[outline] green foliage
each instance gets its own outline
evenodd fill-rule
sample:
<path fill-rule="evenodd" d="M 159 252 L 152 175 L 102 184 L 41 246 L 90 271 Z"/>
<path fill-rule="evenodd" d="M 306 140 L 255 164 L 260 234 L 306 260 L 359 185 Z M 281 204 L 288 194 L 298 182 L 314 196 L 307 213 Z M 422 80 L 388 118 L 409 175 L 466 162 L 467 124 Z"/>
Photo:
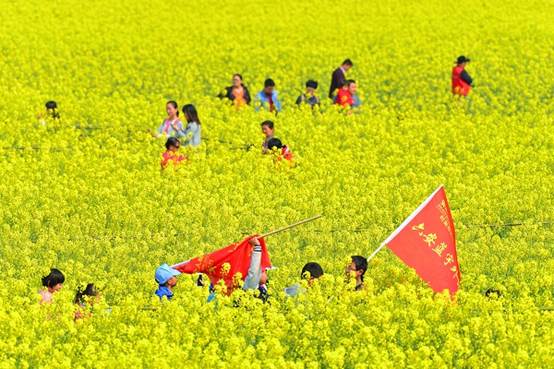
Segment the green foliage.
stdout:
<path fill-rule="evenodd" d="M 185 367 L 212 368 L 338 368 L 457 367 L 470 368 L 553 367 L 554 236 L 554 174 L 553 87 L 553 4 L 546 2 L 498 1 L 457 3 L 437 1 L 320 2 L 157 1 L 29 1 L 3 2 L 0 17 L 0 148 L 0 271 L 0 368 Z M 371 262 L 364 291 L 355 293 L 343 282 L 343 269 L 351 254 L 369 255 L 440 182 L 445 184 L 456 226 L 462 283 L 455 302 L 434 293 L 386 249 Z M 193 277 L 181 276 L 174 301 L 162 304 L 153 297 L 155 267 L 163 262 L 178 262 L 241 239 L 245 235 L 283 225 L 319 212 L 326 216 L 317 222 L 267 240 L 276 270 L 270 272 L 270 305 L 241 293 L 206 304 L 207 290 L 195 287 Z M 180 169 L 160 174 L 159 165 L 163 144 L 148 133 L 162 122 L 167 99 L 194 103 L 199 111 L 205 140 Z M 331 71 L 347 56 L 356 63 L 349 76 L 357 80 L 364 105 L 357 114 L 345 115 L 325 101 L 319 111 L 295 108 L 294 102 L 309 77 L 320 81 L 320 95 L 325 99 Z M 267 76 L 275 79 L 285 110 L 277 117 L 247 109 L 237 111 L 215 97 L 238 71 L 254 96 Z M 260 155 L 260 121 L 273 117 L 279 137 L 294 150 L 296 166 L 276 165 L 270 157 Z M 468 100 L 455 100 L 450 94 L 450 67 L 460 53 L 473 58 L 468 68 L 476 85 Z M 94 307 L 93 317 L 74 322 L 72 302 L 77 285 L 95 282 L 102 291 L 102 302 Z M 283 288 L 299 281 L 302 265 L 318 260 L 327 275 L 298 299 L 285 298 Z M 39 279 L 54 265 L 66 274 L 66 284 L 51 306 L 38 306 Z M 39 126 L 35 115 L 49 98 L 57 101 L 62 120 Z M 488 299 L 482 293 L 489 288 L 499 289 L 504 297 Z M 495 226 L 504 223 L 523 223 L 512 227 Z M 253 150 L 239 149 L 253 143 Z"/>

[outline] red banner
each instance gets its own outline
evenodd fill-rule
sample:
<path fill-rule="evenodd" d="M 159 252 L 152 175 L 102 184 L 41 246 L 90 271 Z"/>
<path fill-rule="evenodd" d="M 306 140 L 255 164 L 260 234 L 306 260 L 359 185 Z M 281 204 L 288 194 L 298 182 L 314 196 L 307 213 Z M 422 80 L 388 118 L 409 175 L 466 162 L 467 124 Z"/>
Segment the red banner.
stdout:
<path fill-rule="evenodd" d="M 427 282 L 435 292 L 441 292 L 447 288 L 453 296 L 458 291 L 461 276 L 457 257 L 455 232 L 453 220 L 443 186 L 442 185 L 425 200 L 384 242 L 404 263 L 413 268 L 422 279 Z"/>
<path fill-rule="evenodd" d="M 240 242 L 232 244 L 226 247 L 213 252 L 172 266 L 175 269 L 183 273 L 189 274 L 200 273 L 206 274 L 210 279 L 211 283 L 215 285 L 222 279 L 227 286 L 229 294 L 237 285 L 238 279 L 245 281 L 250 264 L 250 260 L 252 252 L 252 246 L 248 241 L 257 236 L 249 236 Z M 259 238 L 262 249 L 261 269 L 264 270 L 271 267 L 271 264 L 265 241 L 266 240 Z"/>

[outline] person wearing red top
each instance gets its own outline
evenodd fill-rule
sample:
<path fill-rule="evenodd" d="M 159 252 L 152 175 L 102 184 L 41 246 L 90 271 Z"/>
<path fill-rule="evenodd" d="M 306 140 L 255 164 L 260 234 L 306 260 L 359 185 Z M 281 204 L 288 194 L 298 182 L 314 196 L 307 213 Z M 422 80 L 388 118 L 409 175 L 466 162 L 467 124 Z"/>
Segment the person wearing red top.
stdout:
<path fill-rule="evenodd" d="M 345 81 L 342 86 L 339 90 L 336 99 L 335 103 L 343 107 L 344 108 L 351 107 L 354 103 L 352 95 L 349 89 L 350 81 Z"/>
<path fill-rule="evenodd" d="M 166 151 L 162 154 L 161 167 L 162 171 L 167 168 L 171 164 L 176 167 L 183 161 L 187 159 L 186 156 L 179 154 L 178 152 L 180 145 L 180 141 L 174 137 L 169 137 L 165 145 Z"/>
<path fill-rule="evenodd" d="M 465 69 L 466 65 L 470 62 L 470 59 L 460 55 L 457 59 L 456 64 L 452 71 L 452 94 L 460 96 L 467 96 L 471 90 L 473 81 L 472 79 Z"/>
<path fill-rule="evenodd" d="M 277 160 L 280 161 L 283 159 L 287 160 L 287 161 L 291 162 L 293 158 L 293 155 L 287 145 L 283 145 L 279 138 L 272 138 L 268 141 L 267 145 L 270 153 L 274 149 L 275 149 L 279 150 Z"/>

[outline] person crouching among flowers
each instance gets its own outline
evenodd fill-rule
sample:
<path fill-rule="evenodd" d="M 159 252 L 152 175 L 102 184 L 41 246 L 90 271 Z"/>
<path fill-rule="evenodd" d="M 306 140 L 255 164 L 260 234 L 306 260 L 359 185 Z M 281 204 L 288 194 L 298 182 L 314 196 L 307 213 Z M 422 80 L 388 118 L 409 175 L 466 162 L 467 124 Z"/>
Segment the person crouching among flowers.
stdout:
<path fill-rule="evenodd" d="M 165 146 L 167 150 L 162 154 L 161 167 L 162 170 L 166 169 L 168 166 L 172 164 L 174 168 L 178 166 L 181 162 L 187 160 L 187 157 L 179 153 L 178 151 L 180 147 L 180 140 L 174 137 L 170 137 L 166 142 Z"/>

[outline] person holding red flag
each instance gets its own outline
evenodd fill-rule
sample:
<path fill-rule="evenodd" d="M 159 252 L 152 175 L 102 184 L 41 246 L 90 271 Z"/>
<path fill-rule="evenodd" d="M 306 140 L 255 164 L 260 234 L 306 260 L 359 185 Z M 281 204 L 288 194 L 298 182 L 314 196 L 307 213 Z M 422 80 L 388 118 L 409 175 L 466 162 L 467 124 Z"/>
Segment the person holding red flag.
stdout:
<path fill-rule="evenodd" d="M 460 55 L 457 59 L 456 64 L 452 71 L 452 94 L 460 96 L 467 96 L 471 90 L 473 81 L 469 74 L 465 69 L 466 65 L 470 62 L 470 59 Z"/>
<path fill-rule="evenodd" d="M 257 288 L 260 283 L 264 282 L 264 271 L 271 267 L 271 263 L 265 240 L 254 235 L 246 238 L 238 243 L 234 243 L 223 248 L 210 253 L 172 266 L 172 268 L 182 273 L 189 274 L 202 273 L 207 275 L 212 285 L 216 286 L 220 281 L 224 282 L 226 294 L 230 294 L 235 289 L 240 286 L 240 282 L 247 286 L 247 289 L 252 287 Z M 254 267 L 250 268 L 253 261 Z"/>

